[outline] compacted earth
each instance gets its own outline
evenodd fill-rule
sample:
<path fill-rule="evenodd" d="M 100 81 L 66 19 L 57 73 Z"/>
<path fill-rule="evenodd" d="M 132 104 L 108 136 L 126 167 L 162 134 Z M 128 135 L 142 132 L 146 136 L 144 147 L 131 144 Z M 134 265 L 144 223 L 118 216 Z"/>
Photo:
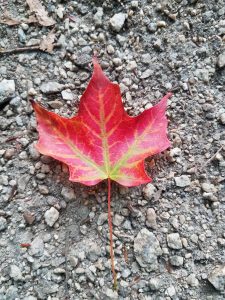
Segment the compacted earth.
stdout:
<path fill-rule="evenodd" d="M 225 299 L 225 72 L 225 8 L 223 0 L 179 0 L 163 1 L 137 0 L 133 1 L 91 0 L 72 1 L 46 0 L 41 3 L 36 0 L 2 0 L 0 7 L 0 270 L 0 300 L 12 300 L 121 299 L 159 300 L 170 299 L 198 300 Z M 29 100 L 34 98 L 48 109 L 68 118 L 77 112 L 80 97 L 87 86 L 93 69 L 91 60 L 94 52 L 108 77 L 119 84 L 125 108 L 130 115 L 135 116 L 155 104 L 170 90 L 174 95 L 169 101 L 167 111 L 169 123 L 168 133 L 171 144 L 171 149 L 146 161 L 146 168 L 153 179 L 152 183 L 134 188 L 124 188 L 113 182 L 112 197 L 115 259 L 119 290 L 113 291 L 110 261 L 107 216 L 107 186 L 105 182 L 91 188 L 70 182 L 67 167 L 49 157 L 40 155 L 34 146 L 38 138 L 34 113 Z"/>

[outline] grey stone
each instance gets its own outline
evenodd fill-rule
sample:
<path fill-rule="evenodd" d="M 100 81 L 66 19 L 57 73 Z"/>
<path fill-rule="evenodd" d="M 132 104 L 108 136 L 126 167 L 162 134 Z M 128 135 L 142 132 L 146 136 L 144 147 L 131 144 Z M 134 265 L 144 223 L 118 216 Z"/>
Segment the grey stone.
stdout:
<path fill-rule="evenodd" d="M 18 189 L 21 193 L 22 192 L 25 190 L 28 183 L 31 177 L 30 175 L 26 174 L 22 175 L 18 180 Z"/>
<path fill-rule="evenodd" d="M 98 7 L 97 10 L 97 11 L 94 16 L 93 18 L 94 20 L 95 25 L 100 26 L 98 25 L 102 25 L 103 10 L 103 9 L 102 7 Z"/>
<path fill-rule="evenodd" d="M 218 57 L 217 64 L 219 68 L 223 68 L 225 65 L 225 51 L 221 53 Z"/>
<path fill-rule="evenodd" d="M 166 290 L 167 295 L 171 297 L 175 296 L 176 294 L 176 290 L 174 286 L 169 286 Z"/>
<path fill-rule="evenodd" d="M 131 270 L 127 268 L 125 269 L 123 269 L 122 273 L 121 271 L 121 276 L 124 278 L 128 278 L 130 276 L 131 272 Z"/>
<path fill-rule="evenodd" d="M 30 296 L 23 297 L 25 298 L 22 300 L 39 300 L 35 297 L 30 295 Z"/>
<path fill-rule="evenodd" d="M 162 43 L 161 39 L 157 39 L 153 44 L 153 47 L 157 50 L 162 50 L 163 48 L 162 47 Z"/>
<path fill-rule="evenodd" d="M 3 103 L 4 103 L 5 99 L 13 96 L 15 92 L 15 82 L 16 81 L 12 80 L 3 79 L 0 83 L 0 104 Z"/>
<path fill-rule="evenodd" d="M 225 290 L 225 265 L 222 265 L 217 267 L 213 270 L 212 270 L 208 276 L 208 279 L 209 281 L 215 288 L 216 289 L 222 292 Z"/>
<path fill-rule="evenodd" d="M 179 267 L 177 266 L 182 266 L 184 261 L 183 257 L 181 256 L 175 255 L 170 257 L 170 261 L 171 265 L 175 266 Z"/>
<path fill-rule="evenodd" d="M 19 40 L 21 43 L 25 43 L 26 39 L 26 36 L 22 28 L 19 28 L 18 30 L 18 34 Z"/>
<path fill-rule="evenodd" d="M 200 79 L 198 80 L 201 80 L 206 83 L 210 82 L 209 81 L 209 71 L 206 69 L 197 69 L 195 72 L 196 76 Z"/>
<path fill-rule="evenodd" d="M 106 213 L 101 213 L 98 218 L 97 224 L 99 225 L 99 226 L 104 224 L 108 219 L 108 214 Z"/>
<path fill-rule="evenodd" d="M 3 174 L 1 174 L 0 177 L 0 185 L 6 185 L 7 187 L 8 183 L 8 176 L 7 176 Z"/>
<path fill-rule="evenodd" d="M 181 187 L 185 187 L 190 185 L 191 183 L 191 182 L 188 176 L 186 175 L 182 175 L 178 177 L 173 178 L 175 179 L 176 186 Z"/>
<path fill-rule="evenodd" d="M 7 129 L 11 124 L 12 122 L 12 120 L 9 120 L 1 116 L 0 117 L 0 129 L 3 130 Z M 5 102 L 3 101 L 2 103 L 0 99 L 0 104 L 3 103 Z M 1 100 L 1 95 L 0 98 Z"/>
<path fill-rule="evenodd" d="M 199 282 L 195 275 L 196 274 L 190 274 L 186 279 L 187 283 L 191 286 L 193 287 L 197 287 L 199 284 Z"/>
<path fill-rule="evenodd" d="M 152 33 L 156 32 L 157 30 L 157 24 L 155 23 L 149 23 L 147 27 L 149 32 Z"/>
<path fill-rule="evenodd" d="M 0 231 L 2 231 L 6 229 L 7 227 L 7 221 L 4 217 L 0 216 Z"/>
<path fill-rule="evenodd" d="M 108 300 L 116 300 L 118 299 L 118 295 L 117 291 L 115 291 L 109 288 L 106 288 L 104 292 L 103 293 L 103 297 L 105 297 L 101 299 Z"/>
<path fill-rule="evenodd" d="M 14 300 L 19 298 L 17 298 L 18 296 L 18 288 L 16 286 L 12 285 L 10 285 L 5 294 L 5 297 L 0 298 L 0 299 L 5 300 Z M 1 297 L 1 293 L 0 291 L 0 295 Z"/>
<path fill-rule="evenodd" d="M 87 256 L 90 261 L 93 262 L 97 261 L 98 257 L 101 256 L 101 249 L 99 244 L 98 246 L 98 244 L 94 242 L 90 242 L 89 246 L 87 250 Z"/>
<path fill-rule="evenodd" d="M 32 241 L 31 246 L 29 250 L 30 255 L 37 257 L 39 257 L 43 255 L 44 251 L 44 244 L 43 240 L 39 237 L 37 237 Z"/>
<path fill-rule="evenodd" d="M 46 94 L 55 93 L 62 91 L 64 87 L 64 85 L 56 82 L 46 82 L 48 83 L 43 83 L 40 87 L 41 92 Z"/>
<path fill-rule="evenodd" d="M 59 5 L 56 11 L 57 16 L 61 19 L 63 19 L 65 8 L 61 5 Z"/>
<path fill-rule="evenodd" d="M 221 114 L 220 113 L 219 119 L 220 123 L 224 125 L 225 125 L 225 112 Z"/>
<path fill-rule="evenodd" d="M 162 251 L 159 242 L 154 234 L 149 231 L 145 228 L 138 233 L 138 234 L 134 240 L 134 249 L 135 257 L 137 261 L 141 267 L 147 267 L 149 271 L 155 270 L 158 268 L 158 264 L 157 257 L 162 254 Z"/>
<path fill-rule="evenodd" d="M 36 160 L 39 159 L 40 155 L 41 154 L 37 151 L 39 150 L 36 150 L 35 145 L 33 142 L 29 147 L 28 150 L 29 148 L 29 154 L 31 155 L 32 159 Z"/>
<path fill-rule="evenodd" d="M 156 229 L 157 225 L 156 220 L 156 214 L 154 209 L 153 208 L 149 208 L 147 209 L 146 218 L 146 226 L 152 228 L 152 229 Z"/>
<path fill-rule="evenodd" d="M 66 201 L 70 201 L 75 199 L 76 198 L 75 193 L 73 189 L 68 187 L 63 187 L 61 193 L 61 194 L 64 198 Z"/>
<path fill-rule="evenodd" d="M 122 28 L 126 19 L 127 15 L 124 13 L 117 13 L 119 14 L 115 14 L 110 20 L 110 24 L 113 30 L 117 32 L 119 32 Z"/>
<path fill-rule="evenodd" d="M 168 245 L 171 249 L 175 249 L 177 250 L 182 249 L 182 241 L 181 241 L 179 233 L 170 233 L 172 234 L 168 234 L 167 237 L 167 241 Z"/>
<path fill-rule="evenodd" d="M 148 53 L 144 54 L 143 54 L 141 58 L 141 61 L 145 64 L 149 64 L 147 65 L 151 64 L 152 60 L 151 55 Z"/>
<path fill-rule="evenodd" d="M 158 278 L 151 278 L 149 282 L 149 285 L 150 289 L 154 291 L 160 289 L 160 288 L 162 285 L 162 283 L 160 279 Z"/>
<path fill-rule="evenodd" d="M 201 186 L 203 191 L 207 193 L 216 193 L 217 191 L 216 187 L 212 184 L 210 183 L 205 182 L 204 184 L 203 182 Z"/>
<path fill-rule="evenodd" d="M 10 104 L 15 107 L 16 107 L 20 106 L 21 102 L 21 98 L 18 96 L 11 99 L 13 100 L 10 100 Z"/>
<path fill-rule="evenodd" d="M 19 267 L 15 265 L 11 265 L 10 268 L 10 274 L 9 274 L 12 279 L 16 281 L 22 280 L 23 278 L 22 273 Z"/>
<path fill-rule="evenodd" d="M 113 54 L 115 51 L 114 47 L 112 45 L 108 45 L 107 48 L 108 55 L 109 54 Z"/>
<path fill-rule="evenodd" d="M 149 183 L 143 188 L 143 193 L 146 200 L 151 200 L 154 196 L 157 190 L 155 186 L 153 184 Z"/>
<path fill-rule="evenodd" d="M 115 215 L 113 219 L 113 224 L 116 226 L 121 226 L 121 225 L 124 220 L 124 216 L 118 215 L 120 214 L 115 214 Z"/>
<path fill-rule="evenodd" d="M 70 100 L 70 101 L 74 100 L 74 97 L 75 99 L 73 92 L 69 89 L 65 89 L 67 90 L 63 90 L 61 93 L 63 99 L 66 100 Z"/>
<path fill-rule="evenodd" d="M 153 75 L 154 73 L 154 71 L 150 69 L 148 69 L 144 71 L 140 77 L 141 79 L 145 79 Z"/>
<path fill-rule="evenodd" d="M 53 207 L 50 208 L 50 209 L 45 212 L 44 217 L 47 224 L 51 227 L 53 226 L 58 219 L 59 218 L 59 214 L 58 210 L 57 210 Z"/>

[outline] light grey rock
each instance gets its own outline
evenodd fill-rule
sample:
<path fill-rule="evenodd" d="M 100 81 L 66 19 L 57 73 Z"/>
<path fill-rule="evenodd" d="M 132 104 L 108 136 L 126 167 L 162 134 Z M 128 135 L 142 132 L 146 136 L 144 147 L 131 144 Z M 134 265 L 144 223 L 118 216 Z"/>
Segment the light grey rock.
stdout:
<path fill-rule="evenodd" d="M 98 244 L 94 242 L 90 242 L 90 244 L 87 250 L 87 256 L 90 261 L 93 262 L 97 261 L 97 259 L 98 259 L 100 255 L 101 257 L 101 251 L 102 253 L 100 245 L 98 245 Z"/>
<path fill-rule="evenodd" d="M 3 130 L 7 129 L 10 125 L 12 122 L 12 120 L 10 120 L 1 116 L 0 117 L 0 129 Z M 2 103 L 0 99 L 0 104 L 3 103 L 4 103 L 3 101 Z"/>
<path fill-rule="evenodd" d="M 108 214 L 106 213 L 101 213 L 98 218 L 97 224 L 100 226 L 104 224 L 108 219 Z"/>
<path fill-rule="evenodd" d="M 1 75 L 5 75 L 7 72 L 7 67 L 5 66 L 1 66 L 0 69 L 0 73 Z"/>
<path fill-rule="evenodd" d="M 39 300 L 35 297 L 30 295 L 30 296 L 23 297 L 25 298 L 22 300 Z"/>
<path fill-rule="evenodd" d="M 191 286 L 193 287 L 197 287 L 199 284 L 199 282 L 195 275 L 196 274 L 190 274 L 186 279 L 187 283 Z"/>
<path fill-rule="evenodd" d="M 147 27 L 149 32 L 152 33 L 156 32 L 157 30 L 157 24 L 155 23 L 149 23 Z"/>
<path fill-rule="evenodd" d="M 202 82 L 208 83 L 209 81 L 209 71 L 206 69 L 198 69 L 195 71 L 195 75 L 199 78 L 197 79 L 204 81 Z"/>
<path fill-rule="evenodd" d="M 0 185 L 6 185 L 7 187 L 8 183 L 8 176 L 7 176 L 3 174 L 1 174 L 0 177 Z"/>
<path fill-rule="evenodd" d="M 126 19 L 127 15 L 124 13 L 117 13 L 119 14 L 115 14 L 110 20 L 110 24 L 113 30 L 117 32 L 119 32 L 122 28 Z"/>
<path fill-rule="evenodd" d="M 143 188 L 143 193 L 146 200 L 151 200 L 154 196 L 157 190 L 155 186 L 153 184 L 149 183 Z"/>
<path fill-rule="evenodd" d="M 142 73 L 140 77 L 141 79 L 145 79 L 153 75 L 154 73 L 154 71 L 150 69 L 145 70 L 143 73 Z"/>
<path fill-rule="evenodd" d="M 75 193 L 73 189 L 68 187 L 63 187 L 61 193 L 61 194 L 64 198 L 66 201 L 70 201 L 75 199 L 76 198 Z"/>
<path fill-rule="evenodd" d="M 103 9 L 102 7 L 98 7 L 97 10 L 97 11 L 94 16 L 93 18 L 94 20 L 95 25 L 100 26 L 98 25 L 102 25 L 103 10 Z"/>
<path fill-rule="evenodd" d="M 52 227 L 58 219 L 59 218 L 59 214 L 58 210 L 53 207 L 50 208 L 50 209 L 46 211 L 44 215 L 45 221 L 50 227 Z"/>
<path fill-rule="evenodd" d="M 216 289 L 222 292 L 225 290 L 225 265 L 222 265 L 217 267 L 208 275 L 208 279 L 209 281 L 215 288 Z"/>
<path fill-rule="evenodd" d="M 156 220 L 156 214 L 154 209 L 153 208 L 149 208 L 147 209 L 146 218 L 146 226 L 153 229 L 156 229 L 157 225 Z"/>
<path fill-rule="evenodd" d="M 170 150 L 170 156 L 173 157 L 177 157 L 181 155 L 181 149 L 177 147 L 176 147 Z"/>
<path fill-rule="evenodd" d="M 170 249 L 175 249 L 177 250 L 182 249 L 182 241 L 181 241 L 179 233 L 172 233 L 167 235 L 167 239 L 168 247 L 172 248 Z"/>
<path fill-rule="evenodd" d="M 224 125 L 225 125 L 225 112 L 221 114 L 220 113 L 219 119 L 220 123 Z"/>
<path fill-rule="evenodd" d="M 40 87 L 41 92 L 46 94 L 55 93 L 62 91 L 64 87 L 65 86 L 56 82 L 46 82 L 48 83 L 43 83 Z"/>
<path fill-rule="evenodd" d="M 207 193 L 216 193 L 217 191 L 216 187 L 212 184 L 210 183 L 205 182 L 204 184 L 203 182 L 201 186 L 203 191 Z"/>
<path fill-rule="evenodd" d="M 120 214 L 115 214 L 115 215 L 113 219 L 113 224 L 116 226 L 121 226 L 121 225 L 124 220 L 124 216 L 118 215 Z"/>
<path fill-rule="evenodd" d="M 10 274 L 9 274 L 12 279 L 16 281 L 22 280 L 23 278 L 22 273 L 19 267 L 15 265 L 11 265 L 10 268 Z"/>
<path fill-rule="evenodd" d="M 35 144 L 33 143 L 29 146 L 28 150 L 29 148 L 29 154 L 31 155 L 32 159 L 36 160 L 39 159 L 40 155 L 41 154 L 37 151 L 39 150 L 36 150 L 35 146 L 36 142 Z"/>
<path fill-rule="evenodd" d="M 103 293 L 103 297 L 105 297 L 101 299 L 110 300 L 116 300 L 118 299 L 118 295 L 117 291 L 115 291 L 109 288 L 108 289 L 107 287 Z"/>
<path fill-rule="evenodd" d="M 108 45 L 107 48 L 108 55 L 109 54 L 113 54 L 115 51 L 114 47 L 112 45 Z"/>
<path fill-rule="evenodd" d="M 74 96 L 73 92 L 69 89 L 65 89 L 67 90 L 63 90 L 61 93 L 63 99 L 66 100 L 70 100 L 70 101 L 74 100 Z"/>
<path fill-rule="evenodd" d="M 32 241 L 31 246 L 29 250 L 30 255 L 32 256 L 39 257 L 43 255 L 44 251 L 44 244 L 43 240 L 39 237 L 37 237 Z"/>
<path fill-rule="evenodd" d="M 21 43 L 25 43 L 26 39 L 26 36 L 22 28 L 19 28 L 18 31 L 18 36 L 19 40 Z"/>
<path fill-rule="evenodd" d="M 18 189 L 21 193 L 22 192 L 25 190 L 28 183 L 31 177 L 30 175 L 26 174 L 22 175 L 18 180 Z"/>
<path fill-rule="evenodd" d="M 217 64 L 219 68 L 223 68 L 225 65 L 225 51 L 223 52 L 219 55 L 217 60 Z"/>
<path fill-rule="evenodd" d="M 134 249 L 135 257 L 137 261 L 141 267 L 147 267 L 149 271 L 155 270 L 158 268 L 158 264 L 157 257 L 162 254 L 162 251 L 159 242 L 156 237 L 155 235 L 145 228 L 138 233 L 134 240 Z"/>
<path fill-rule="evenodd" d="M 167 296 L 168 295 L 170 297 L 172 297 L 176 295 L 176 290 L 174 286 L 172 285 L 170 286 L 166 289 Z"/>
<path fill-rule="evenodd" d="M 6 291 L 5 296 L 5 297 L 0 298 L 2 300 L 14 300 L 19 298 L 17 298 L 18 296 L 18 288 L 16 286 L 12 285 L 10 286 L 9 287 Z M 0 295 L 1 297 L 1 293 L 0 291 Z"/>
<path fill-rule="evenodd" d="M 2 231 L 6 229 L 7 227 L 7 221 L 4 217 L 0 216 L 0 231 Z"/>
<path fill-rule="evenodd" d="M 0 83 L 0 104 L 3 103 L 4 103 L 5 99 L 13 96 L 15 92 L 15 82 L 16 81 L 12 80 L 3 79 Z"/>
<path fill-rule="evenodd" d="M 56 11 L 57 16 L 61 19 L 63 19 L 65 8 L 61 5 L 59 5 Z"/>
<path fill-rule="evenodd" d="M 178 266 L 182 266 L 184 261 L 183 257 L 181 256 L 175 255 L 170 257 L 170 261 L 171 265 L 178 267 Z"/>
<path fill-rule="evenodd" d="M 176 186 L 179 187 L 186 187 L 190 185 L 191 183 L 191 182 L 188 176 L 186 175 L 182 175 L 178 177 L 173 178 L 175 179 Z"/>
<path fill-rule="evenodd" d="M 162 43 L 161 39 L 157 39 L 153 44 L 153 47 L 157 50 L 162 50 L 163 48 L 162 47 Z"/>
<path fill-rule="evenodd" d="M 151 290 L 156 291 L 154 290 L 159 290 L 162 285 L 162 283 L 160 279 L 161 278 L 151 278 L 149 282 L 149 286 Z"/>
<path fill-rule="evenodd" d="M 151 55 L 148 53 L 144 54 L 143 54 L 141 58 L 141 60 L 143 63 L 148 65 L 151 64 L 152 60 Z"/>
<path fill-rule="evenodd" d="M 127 268 L 125 269 L 123 269 L 122 273 L 121 271 L 121 276 L 124 278 L 128 278 L 130 276 L 131 272 L 131 270 Z"/>

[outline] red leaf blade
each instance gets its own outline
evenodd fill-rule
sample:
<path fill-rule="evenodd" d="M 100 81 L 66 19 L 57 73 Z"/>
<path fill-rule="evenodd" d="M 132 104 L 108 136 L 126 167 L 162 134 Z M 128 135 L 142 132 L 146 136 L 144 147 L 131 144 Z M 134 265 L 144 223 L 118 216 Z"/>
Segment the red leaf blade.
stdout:
<path fill-rule="evenodd" d="M 167 120 L 165 114 L 167 99 L 172 95 L 169 93 L 155 106 L 145 111 L 137 117 L 130 117 L 124 110 L 122 103 L 119 86 L 113 83 L 105 76 L 96 60 L 94 58 L 94 72 L 89 84 L 80 101 L 79 111 L 77 115 L 70 119 L 64 118 L 48 111 L 34 102 L 32 104 L 37 116 L 39 136 L 37 148 L 42 154 L 48 155 L 67 164 L 70 171 L 70 180 L 88 185 L 93 185 L 107 178 L 109 178 L 125 186 L 133 186 L 152 181 L 144 170 L 144 158 L 160 152 L 171 146 L 166 134 L 167 128 Z"/>

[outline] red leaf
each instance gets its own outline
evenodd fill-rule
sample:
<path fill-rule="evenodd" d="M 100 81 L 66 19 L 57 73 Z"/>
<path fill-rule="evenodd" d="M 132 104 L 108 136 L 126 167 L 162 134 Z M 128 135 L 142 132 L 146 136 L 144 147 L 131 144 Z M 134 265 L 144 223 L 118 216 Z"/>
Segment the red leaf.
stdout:
<path fill-rule="evenodd" d="M 151 178 L 146 173 L 144 167 L 144 159 L 152 155 L 160 152 L 168 148 L 170 144 L 166 134 L 167 128 L 167 120 L 165 114 L 167 99 L 172 95 L 169 92 L 159 103 L 136 117 L 132 117 L 127 114 L 123 107 L 119 86 L 111 82 L 104 74 L 96 59 L 94 59 L 94 72 L 89 84 L 80 101 L 79 111 L 77 115 L 69 119 L 48 111 L 33 101 L 32 103 L 38 122 L 39 140 L 36 146 L 41 153 L 52 157 L 67 164 L 69 167 L 71 181 L 78 182 L 88 185 L 94 185 L 103 180 L 109 178 L 125 186 L 134 186 L 145 183 L 150 182 Z"/>

